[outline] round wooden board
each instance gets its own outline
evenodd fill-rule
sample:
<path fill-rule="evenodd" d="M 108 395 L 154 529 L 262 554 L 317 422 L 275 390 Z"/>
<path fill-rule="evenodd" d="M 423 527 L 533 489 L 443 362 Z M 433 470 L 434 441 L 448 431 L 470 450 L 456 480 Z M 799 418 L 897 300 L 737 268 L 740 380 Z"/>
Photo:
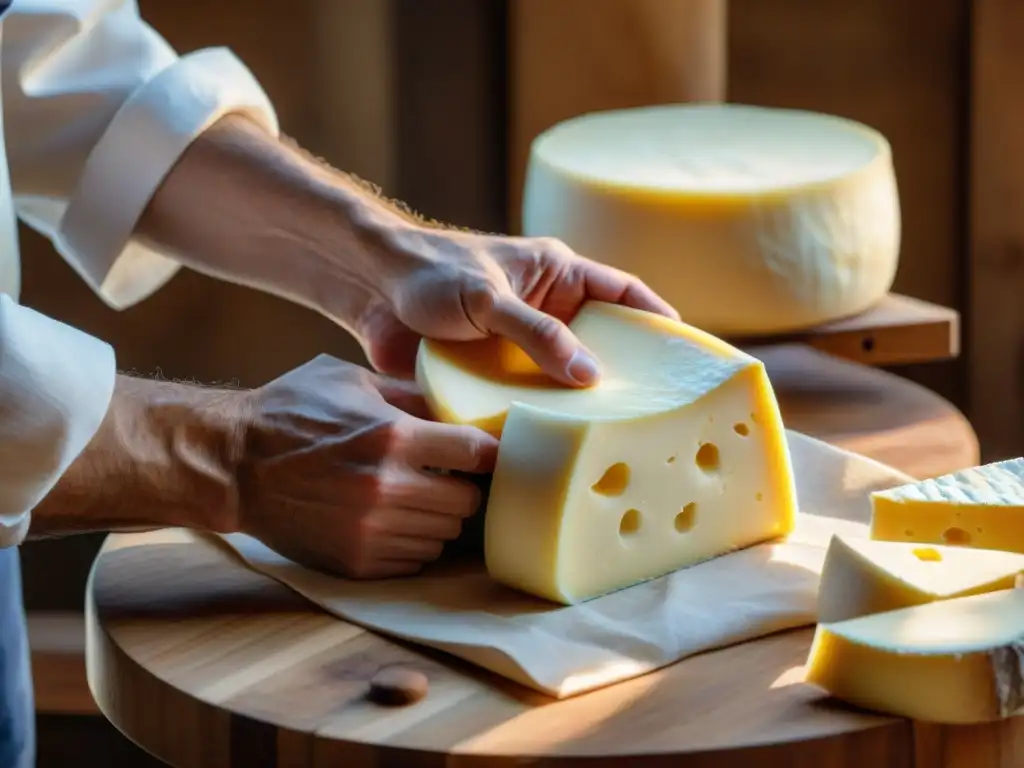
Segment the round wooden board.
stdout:
<path fill-rule="evenodd" d="M 932 477 L 976 465 L 981 461 L 978 440 L 967 418 L 950 403 L 929 389 L 892 373 L 843 360 L 800 345 L 778 345 L 748 350 L 765 363 L 787 427 L 873 459 L 918 478 Z"/>
<path fill-rule="evenodd" d="M 335 619 L 270 579 L 248 570 L 219 546 L 180 530 L 110 536 L 94 565 L 87 596 L 88 670 L 90 687 L 103 713 L 130 738 L 165 761 L 181 768 L 213 766 L 494 766 L 517 764 L 560 765 L 584 760 L 588 765 L 670 765 L 684 768 L 797 767 L 834 768 L 1008 768 L 1024 764 L 1024 729 L 1017 720 L 970 728 L 921 727 L 902 720 L 855 711 L 831 702 L 801 680 L 812 630 L 788 632 L 691 658 L 660 671 L 573 699 L 554 701 L 440 654 L 410 647 Z M 399 662 L 425 672 L 431 681 L 428 695 L 412 707 L 389 709 L 366 700 L 369 681 L 381 667 Z M 940 434 L 963 417 L 947 407 L 945 426 L 932 410 L 928 427 Z M 933 443 L 925 439 L 902 450 L 927 455 Z M 899 433 L 890 428 L 879 446 L 892 451 Z M 930 475 L 950 470 L 933 461 Z"/>

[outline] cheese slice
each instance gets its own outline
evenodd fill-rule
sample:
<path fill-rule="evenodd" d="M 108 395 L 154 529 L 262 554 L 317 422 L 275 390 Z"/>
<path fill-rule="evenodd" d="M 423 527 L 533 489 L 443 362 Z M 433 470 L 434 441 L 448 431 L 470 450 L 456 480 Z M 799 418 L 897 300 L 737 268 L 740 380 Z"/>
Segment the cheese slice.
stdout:
<path fill-rule="evenodd" d="M 897 270 L 901 232 L 900 209 L 890 145 L 878 131 L 843 118 L 810 112 L 732 104 L 688 104 L 654 106 L 592 113 L 566 120 L 543 132 L 532 142 L 526 174 L 522 213 L 523 235 L 557 237 L 585 256 L 639 275 L 680 312 L 683 320 L 717 335 L 756 335 L 799 329 L 862 312 L 877 303 L 890 289 Z"/>
<path fill-rule="evenodd" d="M 901 542 L 878 541 L 833 536 L 827 551 L 818 592 L 818 622 L 829 623 L 931 602 L 996 591 L 1015 587 L 1017 574 L 1024 573 L 1024 555 L 1010 552 Z"/>
<path fill-rule="evenodd" d="M 872 514 L 870 538 L 881 540 L 937 543 L 993 549 L 1024 553 L 1024 458 L 1017 458 L 972 468 L 871 494 Z"/>
<path fill-rule="evenodd" d="M 949 724 L 983 722 L 1007 717 L 1020 711 L 1024 703 L 1024 590 L 1012 589 L 905 608 L 835 623 L 818 624 L 809 657 L 806 679 L 842 701 L 874 711 L 923 721 Z"/>
<path fill-rule="evenodd" d="M 422 342 L 416 376 L 436 417 L 447 422 L 476 425 L 500 436 L 499 451 L 485 512 L 485 555 L 488 571 L 496 581 L 566 605 L 586 600 L 791 531 L 796 508 L 792 466 L 776 399 L 761 361 L 693 327 L 649 313 L 593 301 L 582 308 L 569 326 L 602 363 L 601 382 L 587 389 L 562 387 L 544 375 L 522 351 L 501 339 L 464 343 Z"/>

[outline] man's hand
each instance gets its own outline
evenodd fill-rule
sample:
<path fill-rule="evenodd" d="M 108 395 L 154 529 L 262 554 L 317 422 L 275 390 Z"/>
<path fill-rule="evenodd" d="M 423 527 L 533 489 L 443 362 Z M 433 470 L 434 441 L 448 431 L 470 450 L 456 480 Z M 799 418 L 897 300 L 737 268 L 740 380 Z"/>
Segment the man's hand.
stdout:
<path fill-rule="evenodd" d="M 298 563 L 357 579 L 412 574 L 441 553 L 444 543 L 459 536 L 463 520 L 478 510 L 481 491 L 472 483 L 436 473 L 437 469 L 485 473 L 493 471 L 498 441 L 478 429 L 439 424 L 421 418 L 426 409 L 412 385 L 386 379 L 359 367 L 323 355 L 256 390 L 224 390 L 120 376 L 107 417 L 92 441 L 33 513 L 30 535 L 43 537 L 102 530 L 131 530 L 176 526 L 223 533 L 246 532 Z"/>
<path fill-rule="evenodd" d="M 440 424 L 419 418 L 426 413 L 424 403 L 410 385 L 382 378 L 360 367 L 322 356 L 254 391 L 254 411 L 239 472 L 240 494 L 240 528 L 292 560 L 356 579 L 412 574 L 440 555 L 445 542 L 458 537 L 464 519 L 476 512 L 481 500 L 478 488 L 469 482 L 438 474 L 432 469 L 492 472 L 498 441 L 478 429 Z"/>
<path fill-rule="evenodd" d="M 411 226 L 394 228 L 383 236 L 380 261 L 383 299 L 369 302 L 355 324 L 372 363 L 383 372 L 398 376 L 412 376 L 419 338 L 460 341 L 495 335 L 505 337 L 520 346 L 538 365 L 557 380 L 570 385 L 590 385 L 599 373 L 599 365 L 566 325 L 587 299 L 615 303 L 679 318 L 677 312 L 636 277 L 580 256 L 556 239 L 504 237 Z"/>
<path fill-rule="evenodd" d="M 430 226 L 344 174 L 275 139 L 240 116 L 228 116 L 206 131 L 183 156 L 153 197 L 136 235 L 207 274 L 267 291 L 326 313 L 358 336 L 374 366 L 389 375 L 410 376 L 419 339 L 468 340 L 498 334 L 518 344 L 552 377 L 570 386 L 591 384 L 598 367 L 565 324 L 587 299 L 619 303 L 675 317 L 678 313 L 635 277 L 587 259 L 557 240 L 476 234 Z"/>

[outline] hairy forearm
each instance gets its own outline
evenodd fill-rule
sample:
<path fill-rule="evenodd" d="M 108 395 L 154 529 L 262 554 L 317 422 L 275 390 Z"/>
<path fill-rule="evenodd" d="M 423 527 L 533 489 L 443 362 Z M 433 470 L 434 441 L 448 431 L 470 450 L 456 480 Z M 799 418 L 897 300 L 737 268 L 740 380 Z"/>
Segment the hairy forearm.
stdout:
<path fill-rule="evenodd" d="M 180 526 L 226 532 L 236 529 L 238 514 L 236 471 L 244 440 L 242 427 L 246 419 L 244 394 L 120 376 L 108 412 L 98 432 L 47 497 L 34 509 L 29 537 L 47 537 L 94 531 L 108 531 Z"/>
<path fill-rule="evenodd" d="M 205 132 L 182 156 L 153 198 L 138 225 L 136 236 L 170 253 L 198 271 L 270 292 L 336 317 L 343 322 L 381 294 L 382 254 L 389 250 L 384 243 L 398 231 L 419 226 L 417 220 L 397 206 L 377 196 L 372 189 L 318 161 L 288 143 L 273 138 L 242 116 L 227 116 Z"/>

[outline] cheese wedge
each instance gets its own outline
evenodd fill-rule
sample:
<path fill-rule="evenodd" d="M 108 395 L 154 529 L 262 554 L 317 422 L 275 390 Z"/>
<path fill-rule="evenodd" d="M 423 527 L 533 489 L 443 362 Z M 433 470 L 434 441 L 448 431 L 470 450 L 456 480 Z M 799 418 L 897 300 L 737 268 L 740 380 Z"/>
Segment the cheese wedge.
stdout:
<path fill-rule="evenodd" d="M 872 514 L 870 538 L 881 540 L 950 544 L 1024 553 L 1024 458 L 1017 458 L 977 467 L 871 494 Z"/>
<path fill-rule="evenodd" d="M 791 462 L 776 399 L 761 361 L 693 327 L 652 314 L 609 304 L 586 303 L 569 326 L 602 363 L 602 381 L 586 390 L 562 387 L 541 373 L 522 351 L 503 340 L 450 344 L 424 341 L 418 355 L 417 378 L 437 419 L 478 426 L 502 437 L 485 513 L 485 558 L 492 578 L 523 591 L 568 605 L 586 600 L 791 531 L 797 505 Z"/>
<path fill-rule="evenodd" d="M 818 622 L 829 623 L 931 602 L 996 591 L 1015 587 L 1017 574 L 1024 573 L 1024 555 L 1010 552 L 899 542 L 880 541 L 833 536 L 827 551 L 818 592 Z"/>
<path fill-rule="evenodd" d="M 834 623 L 818 625 L 808 659 L 806 680 L 845 702 L 882 713 L 931 722 L 952 724 L 984 722 L 1004 718 L 1019 712 L 1024 705 L 1024 590 L 1014 589 L 915 606 Z"/>
<path fill-rule="evenodd" d="M 568 119 L 543 132 L 532 142 L 526 173 L 522 214 L 523 235 L 557 237 L 584 255 L 640 276 L 680 312 L 683 320 L 719 336 L 756 335 L 800 329 L 861 312 L 875 305 L 889 291 L 897 271 L 901 232 L 900 207 L 890 145 L 878 131 L 843 118 L 811 112 L 732 104 L 676 104 L 599 112 Z"/>

